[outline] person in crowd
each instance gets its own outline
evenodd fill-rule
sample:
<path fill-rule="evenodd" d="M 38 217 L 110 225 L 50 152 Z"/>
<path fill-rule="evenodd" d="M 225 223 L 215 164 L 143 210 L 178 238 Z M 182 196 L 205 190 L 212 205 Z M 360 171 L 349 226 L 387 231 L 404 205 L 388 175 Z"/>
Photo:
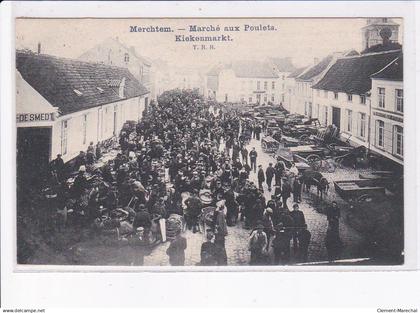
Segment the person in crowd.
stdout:
<path fill-rule="evenodd" d="M 255 135 L 255 139 L 259 141 L 260 139 L 261 129 L 262 131 L 261 126 L 260 124 L 256 124 L 255 128 L 254 129 Z"/>
<path fill-rule="evenodd" d="M 291 167 L 289 168 L 289 172 L 294 176 L 292 177 L 297 177 L 299 173 L 299 171 L 297 167 L 296 166 L 295 162 L 291 162 Z"/>
<path fill-rule="evenodd" d="M 292 189 L 288 180 L 286 177 L 283 177 L 282 180 L 281 192 L 283 207 L 286 209 L 288 209 L 287 201 L 291 194 Z"/>
<path fill-rule="evenodd" d="M 249 239 L 249 251 L 251 252 L 250 261 L 250 265 L 264 265 L 266 259 L 267 251 L 266 253 L 267 241 L 267 237 L 263 230 L 265 229 L 262 223 L 258 223 L 256 227 L 252 232 Z"/>
<path fill-rule="evenodd" d="M 245 166 L 246 163 L 248 166 L 248 151 L 245 145 L 244 144 L 241 150 L 242 162 Z"/>
<path fill-rule="evenodd" d="M 86 156 L 86 160 L 87 164 L 92 165 L 95 161 L 95 150 L 94 143 L 92 142 L 90 142 L 89 147 L 88 145 Z"/>
<path fill-rule="evenodd" d="M 213 232 L 210 229 L 206 231 L 206 241 L 202 243 L 201 248 L 200 254 L 201 258 L 200 265 L 205 266 L 212 266 L 217 265 L 217 249 L 216 244 L 212 241 L 214 236 Z"/>
<path fill-rule="evenodd" d="M 337 230 L 334 226 L 330 225 L 329 224 L 327 231 L 325 241 L 325 246 L 327 250 L 328 258 L 329 261 L 332 262 L 335 260 L 340 259 L 343 247 L 343 244 L 340 238 L 339 234 Z"/>
<path fill-rule="evenodd" d="M 267 244 L 266 249 L 268 252 L 270 240 L 271 236 L 272 235 L 274 230 L 273 225 L 272 217 L 273 213 L 273 211 L 271 208 L 267 207 L 264 212 L 263 215 L 262 219 L 262 223 L 264 227 L 264 233 L 266 234 L 267 238 Z"/>
<path fill-rule="evenodd" d="M 64 181 L 65 177 L 65 165 L 63 160 L 61 154 L 57 154 L 57 157 L 51 163 L 51 170 L 55 172 L 56 173 L 58 182 L 62 183 Z"/>
<path fill-rule="evenodd" d="M 292 186 L 293 197 L 293 201 L 296 203 L 300 203 L 301 201 L 302 183 L 302 177 L 303 176 L 299 175 L 298 176 L 294 178 Z"/>
<path fill-rule="evenodd" d="M 332 201 L 331 206 L 329 206 L 326 208 L 326 212 L 327 220 L 329 224 L 332 228 L 338 232 L 340 230 L 339 229 L 340 209 L 336 201 Z"/>
<path fill-rule="evenodd" d="M 181 235 L 181 231 L 180 228 L 177 232 L 175 237 L 171 242 L 166 252 L 169 257 L 169 262 L 171 266 L 184 266 L 185 260 L 185 251 L 187 247 L 187 240 Z"/>
<path fill-rule="evenodd" d="M 279 186 L 281 186 L 281 180 L 283 176 L 284 170 L 285 172 L 286 167 L 284 163 L 279 156 L 277 159 L 277 162 L 275 166 L 275 184 Z"/>
<path fill-rule="evenodd" d="M 202 205 L 201 201 L 198 196 L 198 191 L 194 190 L 192 194 L 185 202 L 185 203 L 187 207 L 186 214 L 185 218 L 186 216 L 187 227 L 193 231 L 194 233 L 198 231 L 198 217 L 201 213 Z"/>
<path fill-rule="evenodd" d="M 299 245 L 299 255 L 298 259 L 300 263 L 301 262 L 304 263 L 308 261 L 308 251 L 311 238 L 311 234 L 309 230 L 307 229 L 307 225 L 306 223 L 301 231 L 300 230 L 298 235 Z"/>
<path fill-rule="evenodd" d="M 225 238 L 228 234 L 225 213 L 225 205 L 223 199 L 218 205 L 218 206 L 214 213 L 213 218 L 213 230 L 215 234 L 215 241 L 214 241 L 216 248 L 216 261 L 217 265 L 227 265 L 227 255 L 225 247 Z"/>
<path fill-rule="evenodd" d="M 263 171 L 262 165 L 258 165 L 258 175 L 257 173 L 258 181 L 258 186 L 260 190 L 263 190 L 263 184 L 265 180 L 264 169 Z"/>
<path fill-rule="evenodd" d="M 86 171 L 86 166 L 82 164 L 79 168 L 78 174 L 74 180 L 73 185 L 71 190 L 72 194 L 75 199 L 79 199 L 86 190 L 87 190 L 88 186 L 87 179 L 85 175 Z"/>
<path fill-rule="evenodd" d="M 251 170 L 253 170 L 255 174 L 256 173 L 256 169 L 257 157 L 258 155 L 256 150 L 254 146 L 249 154 L 251 166 Z"/>
<path fill-rule="evenodd" d="M 292 217 L 294 224 L 294 229 L 292 234 L 293 240 L 293 244 L 294 254 L 297 255 L 300 247 L 300 241 L 298 246 L 298 241 L 300 232 L 304 229 L 304 227 L 306 224 L 304 213 L 300 210 L 299 211 L 299 206 L 296 202 L 293 205 L 293 211 L 290 212 L 290 216 Z"/>
<path fill-rule="evenodd" d="M 275 174 L 275 169 L 273 168 L 273 164 L 270 162 L 268 167 L 267 168 L 265 173 L 266 175 L 267 184 L 268 188 L 268 191 L 271 192 L 271 186 L 273 178 Z"/>
<path fill-rule="evenodd" d="M 279 223 L 275 229 L 275 236 L 273 240 L 272 244 L 274 255 L 274 264 L 277 265 L 281 264 L 282 265 L 288 264 L 290 261 L 290 240 L 291 238 L 290 234 L 284 226 L 283 223 Z"/>

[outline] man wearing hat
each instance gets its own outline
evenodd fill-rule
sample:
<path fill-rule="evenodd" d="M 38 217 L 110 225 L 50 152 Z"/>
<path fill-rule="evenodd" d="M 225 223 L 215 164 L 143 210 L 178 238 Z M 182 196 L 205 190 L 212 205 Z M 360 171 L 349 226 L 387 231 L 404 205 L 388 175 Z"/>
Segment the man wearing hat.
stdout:
<path fill-rule="evenodd" d="M 264 227 L 260 221 L 252 232 L 249 239 L 249 250 L 251 253 L 250 261 L 250 265 L 264 265 L 264 264 L 266 258 L 267 236 L 264 232 Z"/>
<path fill-rule="evenodd" d="M 207 266 L 213 266 L 217 264 L 217 249 L 216 245 L 212 241 L 212 240 L 214 236 L 213 232 L 210 229 L 206 231 L 206 240 L 201 246 L 201 250 L 200 254 L 201 258 L 200 265 Z"/>
<path fill-rule="evenodd" d="M 283 176 L 282 181 L 281 193 L 283 205 L 285 209 L 288 209 L 287 201 L 291 194 L 292 189 L 290 184 L 287 178 Z"/>
<path fill-rule="evenodd" d="M 254 146 L 249 154 L 251 166 L 251 168 L 254 172 L 255 174 L 256 172 L 256 167 L 257 157 L 258 155 L 256 149 L 255 151 L 255 147 Z"/>
<path fill-rule="evenodd" d="M 270 161 L 269 165 L 266 170 L 266 175 L 267 181 L 268 191 L 271 192 L 271 188 L 272 180 L 275 174 L 275 170 L 272 165 L 273 165 Z"/>

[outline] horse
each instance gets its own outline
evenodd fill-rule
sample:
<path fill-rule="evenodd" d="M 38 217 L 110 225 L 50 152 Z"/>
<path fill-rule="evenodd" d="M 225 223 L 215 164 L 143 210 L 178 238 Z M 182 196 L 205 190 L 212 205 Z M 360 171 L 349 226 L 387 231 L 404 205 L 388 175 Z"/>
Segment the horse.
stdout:
<path fill-rule="evenodd" d="M 322 200 L 324 195 L 326 195 L 329 189 L 329 183 L 327 179 L 319 172 L 315 171 L 305 171 L 302 176 L 303 180 L 303 185 L 304 185 L 307 192 L 309 192 L 312 186 L 316 186 L 317 188 L 317 196 Z"/>

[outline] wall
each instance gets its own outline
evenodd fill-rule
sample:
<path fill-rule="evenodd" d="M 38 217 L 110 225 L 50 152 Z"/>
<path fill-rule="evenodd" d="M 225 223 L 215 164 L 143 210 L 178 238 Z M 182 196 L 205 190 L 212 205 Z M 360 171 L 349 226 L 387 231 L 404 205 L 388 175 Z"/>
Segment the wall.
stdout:
<path fill-rule="evenodd" d="M 53 127 L 52 144 L 52 158 L 61 153 L 64 161 L 69 161 L 78 155 L 81 150 L 85 151 L 91 141 L 95 144 L 100 141 L 106 140 L 114 136 L 114 110 L 116 113 L 116 134 L 118 135 L 124 123 L 128 120 L 133 120 L 137 121 L 142 115 L 145 105 L 145 96 L 123 100 L 94 108 L 66 115 L 57 119 Z M 62 152 L 62 133 L 63 121 L 67 121 L 67 153 Z M 86 124 L 86 139 L 84 142 L 84 120 L 85 116 L 87 117 Z"/>

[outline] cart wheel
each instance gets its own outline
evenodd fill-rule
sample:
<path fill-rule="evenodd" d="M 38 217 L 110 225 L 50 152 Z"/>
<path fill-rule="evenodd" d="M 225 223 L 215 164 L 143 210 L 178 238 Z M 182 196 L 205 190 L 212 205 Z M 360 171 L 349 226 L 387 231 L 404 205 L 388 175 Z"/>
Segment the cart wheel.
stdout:
<path fill-rule="evenodd" d="M 319 161 L 317 162 L 321 163 L 320 160 L 321 162 L 321 157 L 315 154 L 312 154 L 310 155 L 306 158 L 307 162 L 311 165 L 316 162 Z"/>
<path fill-rule="evenodd" d="M 305 135 L 301 135 L 299 138 L 299 140 L 301 143 L 305 143 L 309 141 L 309 136 L 304 134 Z"/>
<path fill-rule="evenodd" d="M 373 197 L 371 195 L 367 194 L 364 194 L 360 196 L 356 199 L 356 202 L 360 203 L 367 202 L 371 202 L 373 201 Z"/>

